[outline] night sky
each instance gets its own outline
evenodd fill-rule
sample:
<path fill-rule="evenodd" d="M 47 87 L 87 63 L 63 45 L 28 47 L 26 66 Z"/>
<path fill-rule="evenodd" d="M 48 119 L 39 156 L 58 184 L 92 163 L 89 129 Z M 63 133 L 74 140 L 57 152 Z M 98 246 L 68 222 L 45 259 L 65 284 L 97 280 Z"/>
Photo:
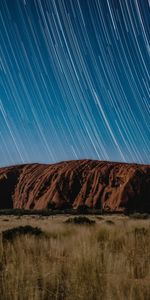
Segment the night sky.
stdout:
<path fill-rule="evenodd" d="M 72 159 L 90 158 L 97 159 L 129 162 L 150 163 L 150 47 L 150 0 L 144 0 L 11 0 L 0 0 L 0 166 L 29 162 L 43 162 L 48 163 Z"/>

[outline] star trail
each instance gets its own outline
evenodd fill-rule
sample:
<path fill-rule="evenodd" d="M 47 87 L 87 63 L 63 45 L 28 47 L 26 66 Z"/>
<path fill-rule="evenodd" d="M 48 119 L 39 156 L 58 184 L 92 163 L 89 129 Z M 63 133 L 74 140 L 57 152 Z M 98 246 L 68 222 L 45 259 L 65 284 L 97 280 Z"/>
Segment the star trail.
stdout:
<path fill-rule="evenodd" d="M 51 163 L 63 160 L 87 158 L 128 162 L 150 163 L 150 28 L 150 0 L 144 0 L 12 0 L 0 0 L 0 137 L 0 166 L 29 162 L 40 162 Z"/>

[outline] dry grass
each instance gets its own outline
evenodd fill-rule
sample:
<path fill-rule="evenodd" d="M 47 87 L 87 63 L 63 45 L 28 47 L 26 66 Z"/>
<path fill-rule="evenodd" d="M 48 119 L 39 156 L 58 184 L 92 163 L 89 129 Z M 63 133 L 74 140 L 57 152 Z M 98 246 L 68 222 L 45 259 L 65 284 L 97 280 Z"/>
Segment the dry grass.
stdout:
<path fill-rule="evenodd" d="M 87 216 L 97 222 L 94 226 L 66 224 L 63 223 L 70 216 L 41 217 L 35 216 L 34 218 L 30 216 L 18 218 L 12 216 L 4 217 L 0 216 L 0 229 L 1 231 L 18 226 L 23 226 L 28 225 L 41 228 L 47 234 L 39 236 L 29 235 L 29 234 L 17 236 L 12 241 L 5 241 L 0 238 L 0 299 L 5 300 L 39 300 L 56 299 L 79 300 L 77 299 L 94 300 L 104 299 L 116 300 L 125 299 L 146 300 L 150 300 L 150 220 L 132 220 L 127 217 L 119 216 L 112 216 L 100 218 Z"/>

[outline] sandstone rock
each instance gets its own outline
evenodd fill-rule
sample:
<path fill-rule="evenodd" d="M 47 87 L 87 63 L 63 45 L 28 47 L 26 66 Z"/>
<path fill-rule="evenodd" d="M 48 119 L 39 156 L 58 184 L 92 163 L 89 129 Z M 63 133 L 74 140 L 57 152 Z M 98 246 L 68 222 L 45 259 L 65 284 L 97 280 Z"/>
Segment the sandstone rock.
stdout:
<path fill-rule="evenodd" d="M 135 211 L 150 212 L 150 165 L 131 164 L 91 160 L 78 160 L 74 161 L 67 161 L 49 165 L 39 164 L 31 164 L 19 165 L 3 168 L 0 169 L 0 209 L 15 208 L 27 209 L 64 208 L 71 207 L 76 209 L 81 206 L 86 206 L 90 208 L 98 208 L 104 211 L 117 212 L 122 212 L 126 210 L 131 211 Z"/>

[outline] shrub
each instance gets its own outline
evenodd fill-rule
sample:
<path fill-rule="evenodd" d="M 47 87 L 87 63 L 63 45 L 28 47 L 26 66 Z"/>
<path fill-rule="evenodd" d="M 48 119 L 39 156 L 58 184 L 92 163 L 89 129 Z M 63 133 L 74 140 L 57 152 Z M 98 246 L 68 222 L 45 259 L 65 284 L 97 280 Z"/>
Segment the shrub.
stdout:
<path fill-rule="evenodd" d="M 95 224 L 95 221 L 88 218 L 88 217 L 83 216 L 80 216 L 76 217 L 70 218 L 65 221 L 65 223 L 78 224 L 86 224 L 90 225 Z"/>
<path fill-rule="evenodd" d="M 100 216 L 97 216 L 96 218 L 101 221 L 105 219 L 104 218 Z"/>
<path fill-rule="evenodd" d="M 134 213 L 130 215 L 130 218 L 135 219 L 141 219 L 139 220 L 144 219 L 149 219 L 150 218 L 150 214 L 144 213 Z"/>
<path fill-rule="evenodd" d="M 105 222 L 109 225 L 115 225 L 115 223 L 111 220 L 106 220 Z"/>
<path fill-rule="evenodd" d="M 13 239 L 17 236 L 21 234 L 22 235 L 28 234 L 36 236 L 42 236 L 40 235 L 44 234 L 42 230 L 40 228 L 36 227 L 33 227 L 28 225 L 26 226 L 21 226 L 10 229 L 7 230 L 2 232 L 2 236 L 3 240 L 8 240 L 8 241 Z"/>

